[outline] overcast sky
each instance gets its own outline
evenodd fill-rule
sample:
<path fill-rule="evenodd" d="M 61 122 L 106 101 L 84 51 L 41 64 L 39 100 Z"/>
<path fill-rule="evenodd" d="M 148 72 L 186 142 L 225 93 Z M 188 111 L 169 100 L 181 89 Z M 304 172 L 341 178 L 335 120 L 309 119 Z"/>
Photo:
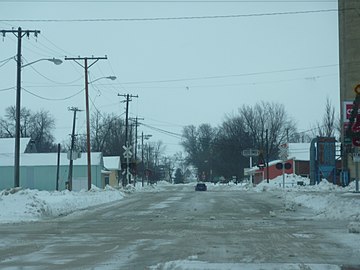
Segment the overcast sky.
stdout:
<path fill-rule="evenodd" d="M 38 37 L 23 38 L 22 52 L 25 64 L 42 58 L 63 57 L 107 56 L 109 60 L 100 60 L 90 68 L 90 81 L 106 76 L 115 75 L 118 79 L 114 81 L 99 79 L 90 86 L 91 112 L 97 109 L 104 113 L 114 113 L 124 118 L 125 104 L 117 94 L 139 95 L 130 104 L 131 117 L 143 117 L 143 123 L 153 128 L 141 126 L 138 131 L 153 135 L 152 141 L 162 140 L 167 147 L 168 154 L 173 154 L 182 148 L 177 146 L 180 138 L 157 132 L 154 128 L 180 134 L 185 125 L 208 123 L 217 127 L 226 116 L 235 114 L 242 105 L 253 105 L 261 101 L 277 102 L 285 105 L 285 109 L 301 131 L 307 130 L 322 118 L 327 97 L 339 112 L 338 29 L 337 0 L 311 1 L 165 1 L 0 1 L 0 30 L 16 29 L 20 26 L 25 30 L 41 30 Z M 22 69 L 22 105 L 34 111 L 41 109 L 49 110 L 55 118 L 57 127 L 55 134 L 58 143 L 70 139 L 73 115 L 67 107 L 85 108 L 84 80 L 84 70 L 73 61 L 66 61 L 58 67 L 44 60 Z M 6 106 L 15 105 L 16 61 L 0 62 L 0 116 L 3 117 Z M 0 42 L 0 61 L 16 56 L 17 46 L 16 36 L 7 33 Z M 85 113 L 78 113 L 77 133 L 85 133 Z"/>

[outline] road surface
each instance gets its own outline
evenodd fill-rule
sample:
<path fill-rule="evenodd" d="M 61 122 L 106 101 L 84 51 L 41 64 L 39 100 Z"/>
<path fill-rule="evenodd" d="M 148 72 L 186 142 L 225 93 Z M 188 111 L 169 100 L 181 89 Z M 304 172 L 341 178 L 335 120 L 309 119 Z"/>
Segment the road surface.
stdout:
<path fill-rule="evenodd" d="M 222 190 L 211 190 L 204 192 L 195 192 L 192 186 L 169 186 L 162 192 L 153 192 L 135 193 L 118 202 L 98 207 L 67 216 L 30 223 L 0 225 L 0 270 L 55 269 L 165 269 L 165 262 L 184 260 L 195 260 L 210 263 L 232 263 L 250 266 L 256 264 L 323 264 L 343 266 L 343 269 L 353 269 L 348 267 L 360 264 L 359 250 L 355 251 L 347 244 L 352 235 L 347 232 L 348 221 L 320 220 L 314 218 L 312 210 L 300 207 L 291 212 L 284 204 L 281 193 Z"/>

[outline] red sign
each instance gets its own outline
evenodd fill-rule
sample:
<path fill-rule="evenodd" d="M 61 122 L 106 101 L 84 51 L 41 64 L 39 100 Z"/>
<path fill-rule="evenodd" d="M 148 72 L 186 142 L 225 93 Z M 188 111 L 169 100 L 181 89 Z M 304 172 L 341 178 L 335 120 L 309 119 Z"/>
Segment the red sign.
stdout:
<path fill-rule="evenodd" d="M 353 146 L 355 146 L 359 147 L 360 145 L 360 138 L 353 138 L 352 141 Z"/>
<path fill-rule="evenodd" d="M 359 133 L 360 131 L 360 116 L 359 113 L 356 117 L 356 119 L 353 124 L 351 128 L 354 133 Z"/>

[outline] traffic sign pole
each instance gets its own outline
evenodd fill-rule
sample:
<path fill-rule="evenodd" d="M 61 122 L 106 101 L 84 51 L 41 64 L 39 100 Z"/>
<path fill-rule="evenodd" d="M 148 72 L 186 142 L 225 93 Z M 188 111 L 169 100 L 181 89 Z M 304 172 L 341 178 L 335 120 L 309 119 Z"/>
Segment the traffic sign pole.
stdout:
<path fill-rule="evenodd" d="M 250 161 L 249 159 L 250 164 L 249 165 L 251 170 L 252 166 L 252 157 L 258 156 L 260 154 L 259 150 L 253 149 L 247 149 L 242 151 L 242 155 L 246 157 L 249 157 Z M 253 183 L 253 179 L 251 171 L 250 174 L 250 183 Z"/>

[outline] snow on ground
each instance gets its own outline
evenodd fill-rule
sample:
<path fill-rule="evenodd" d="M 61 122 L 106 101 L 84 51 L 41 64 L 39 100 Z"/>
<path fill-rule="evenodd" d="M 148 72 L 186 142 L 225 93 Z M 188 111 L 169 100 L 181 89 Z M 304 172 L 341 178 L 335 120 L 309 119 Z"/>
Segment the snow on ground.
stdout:
<path fill-rule="evenodd" d="M 62 191 L 43 191 L 27 189 L 16 188 L 0 191 L 0 223 L 10 223 L 36 221 L 45 218 L 61 216 L 87 209 L 87 208 L 123 199 L 126 194 L 137 192 L 160 192 L 163 187 L 171 184 L 160 182 L 159 185 L 145 185 L 141 188 L 141 183 L 136 187 L 129 185 L 123 189 L 115 189 L 108 186 L 103 190 L 93 186 L 90 191 L 71 192 L 66 190 Z"/>
<path fill-rule="evenodd" d="M 93 186 L 90 191 L 71 192 L 67 191 L 55 191 L 51 192 L 26 189 L 13 189 L 0 191 L 0 223 L 9 223 L 18 222 L 35 221 L 45 217 L 52 217 L 65 215 L 94 206 L 122 199 L 127 194 L 137 192 L 159 192 L 163 191 L 165 187 L 172 185 L 166 182 L 158 182 L 158 185 L 144 185 L 143 188 L 140 182 L 136 187 L 129 185 L 124 189 L 115 189 L 108 186 L 103 190 Z M 264 181 L 255 187 L 253 187 L 247 183 L 241 183 L 237 185 L 232 183 L 226 184 L 207 184 L 209 191 L 216 190 L 237 190 L 247 192 L 274 192 L 283 191 L 283 197 L 288 208 L 304 206 L 314 209 L 317 218 L 346 219 L 353 222 L 351 231 L 360 233 L 360 221 L 360 193 L 354 193 L 355 189 L 355 183 L 353 182 L 347 187 L 343 188 L 332 184 L 324 180 L 318 185 L 310 186 L 308 178 L 302 178 L 298 176 L 287 175 L 285 179 L 285 188 L 283 188 L 283 177 L 281 176 L 267 183 Z M 189 184 L 185 184 L 183 188 L 187 186 L 194 186 L 195 182 Z M 299 181 L 303 182 L 304 186 L 296 185 Z"/>
<path fill-rule="evenodd" d="M 355 193 L 355 182 L 351 182 L 349 186 L 345 187 L 341 187 L 333 184 L 324 179 L 317 185 L 310 185 L 310 180 L 307 178 L 302 178 L 297 176 L 287 175 L 285 181 L 285 188 L 283 188 L 283 177 L 281 176 L 267 183 L 265 181 L 256 186 L 253 190 L 260 192 L 270 192 L 273 190 L 283 190 L 283 196 L 288 207 L 303 206 L 313 209 L 317 218 L 343 219 L 360 222 L 360 193 Z M 296 184 L 300 181 L 304 182 L 304 187 Z"/>
<path fill-rule="evenodd" d="M 51 192 L 26 189 L 13 189 L 0 191 L 0 223 L 6 223 L 27 222 L 76 213 L 91 207 L 123 199 L 126 195 L 136 192 L 162 192 L 171 184 L 159 181 L 157 185 L 144 185 L 143 188 L 140 182 L 136 187 L 128 185 L 125 189 L 116 189 L 109 187 L 102 190 L 93 186 L 90 191 L 71 192 L 67 191 L 55 191 Z M 314 218 L 344 219 L 349 221 L 348 233 L 360 233 L 360 193 L 355 193 L 355 182 L 345 188 L 333 185 L 324 180 L 318 185 L 310 186 L 309 179 L 296 176 L 287 175 L 285 179 L 285 189 L 283 185 L 283 177 L 281 176 L 267 183 L 265 181 L 254 187 L 248 183 L 232 184 L 207 184 L 209 191 L 226 190 L 245 192 L 274 192 L 277 196 L 281 195 L 284 199 L 285 206 L 290 210 L 303 206 L 312 208 L 316 216 Z M 152 266 L 150 269 L 177 269 L 181 270 L 192 269 L 251 269 L 280 270 L 284 269 L 303 270 L 301 269 L 321 270 L 325 269 L 336 270 L 341 268 L 333 265 L 291 264 L 248 264 L 244 265 L 240 263 L 213 263 L 198 261 L 196 256 L 192 256 L 187 259 L 167 262 Z M 195 182 L 178 186 L 181 191 L 195 187 Z M 303 182 L 302 186 L 298 185 L 299 180 Z"/>
<path fill-rule="evenodd" d="M 165 263 L 161 263 L 157 265 L 150 267 L 151 270 L 171 270 L 175 269 L 180 270 L 220 270 L 218 269 L 225 270 L 243 269 L 250 270 L 305 270 L 341 270 L 341 267 L 333 265 L 325 264 L 292 264 L 284 263 L 286 264 L 268 263 L 256 263 L 252 264 L 244 263 L 210 263 L 199 261 L 193 260 L 189 259 L 190 260 L 185 260 L 173 261 Z"/>

